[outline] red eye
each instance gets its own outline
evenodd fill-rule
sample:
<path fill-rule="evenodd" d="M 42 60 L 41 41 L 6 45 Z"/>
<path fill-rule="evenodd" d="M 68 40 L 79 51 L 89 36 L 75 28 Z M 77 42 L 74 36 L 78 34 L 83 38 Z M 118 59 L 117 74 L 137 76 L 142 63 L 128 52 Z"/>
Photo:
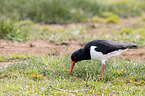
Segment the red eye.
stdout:
<path fill-rule="evenodd" d="M 74 60 L 76 57 L 75 55 Z"/>

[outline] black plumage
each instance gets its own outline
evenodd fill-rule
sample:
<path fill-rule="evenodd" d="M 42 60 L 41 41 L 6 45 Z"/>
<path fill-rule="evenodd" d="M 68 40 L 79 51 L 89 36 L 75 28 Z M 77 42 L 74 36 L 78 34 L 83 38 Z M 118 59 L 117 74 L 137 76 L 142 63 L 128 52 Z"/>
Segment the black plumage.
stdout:
<path fill-rule="evenodd" d="M 86 44 L 83 50 L 86 51 L 89 55 L 90 51 L 90 47 L 92 46 L 96 46 L 98 48 L 95 48 L 96 51 L 101 52 L 104 54 L 107 54 L 118 50 L 121 49 L 123 50 L 129 48 L 127 49 L 133 48 L 137 48 L 136 44 L 132 44 L 118 43 L 113 42 L 105 40 L 96 40 L 92 41 Z"/>

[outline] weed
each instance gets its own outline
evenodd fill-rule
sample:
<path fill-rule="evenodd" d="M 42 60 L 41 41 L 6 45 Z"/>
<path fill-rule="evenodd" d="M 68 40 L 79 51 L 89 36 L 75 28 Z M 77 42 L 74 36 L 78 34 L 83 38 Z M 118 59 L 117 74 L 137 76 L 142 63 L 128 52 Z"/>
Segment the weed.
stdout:
<path fill-rule="evenodd" d="M 113 16 L 108 18 L 107 17 L 106 23 L 109 24 L 109 23 L 118 24 L 119 22 L 119 18 L 115 16 Z"/>

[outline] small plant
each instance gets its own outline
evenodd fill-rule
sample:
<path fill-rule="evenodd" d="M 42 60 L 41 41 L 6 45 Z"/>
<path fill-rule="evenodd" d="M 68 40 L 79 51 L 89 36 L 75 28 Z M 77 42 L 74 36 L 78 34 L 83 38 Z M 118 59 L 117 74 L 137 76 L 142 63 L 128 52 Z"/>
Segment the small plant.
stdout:
<path fill-rule="evenodd" d="M 111 12 L 103 12 L 101 16 L 105 18 L 106 18 L 106 23 L 109 24 L 109 23 L 118 24 L 119 22 L 119 17 L 113 13 Z"/>
<path fill-rule="evenodd" d="M 128 35 L 132 34 L 133 30 L 130 28 L 125 28 L 121 29 L 118 33 L 118 34 L 123 35 Z"/>
<path fill-rule="evenodd" d="M 90 21 L 93 22 L 104 23 L 105 21 L 105 19 L 104 18 L 100 18 L 100 17 L 95 16 L 91 18 Z"/>
<path fill-rule="evenodd" d="M 24 21 L 26 22 L 18 22 L 17 20 L 13 20 L 9 18 L 4 18 L 0 19 L 0 38 L 2 39 L 6 39 L 16 42 L 14 41 L 20 42 L 30 40 L 34 37 L 30 37 L 30 35 L 32 35 L 31 31 L 32 29 L 32 25 L 33 23 L 29 21 L 28 22 Z"/>
<path fill-rule="evenodd" d="M 31 79 L 35 81 L 44 80 L 44 76 L 40 74 L 32 74 L 31 76 L 30 74 L 30 79 Z"/>
<path fill-rule="evenodd" d="M 116 24 L 120 23 L 119 22 L 119 18 L 115 16 L 114 16 L 107 18 L 106 21 L 107 24 L 111 23 Z"/>

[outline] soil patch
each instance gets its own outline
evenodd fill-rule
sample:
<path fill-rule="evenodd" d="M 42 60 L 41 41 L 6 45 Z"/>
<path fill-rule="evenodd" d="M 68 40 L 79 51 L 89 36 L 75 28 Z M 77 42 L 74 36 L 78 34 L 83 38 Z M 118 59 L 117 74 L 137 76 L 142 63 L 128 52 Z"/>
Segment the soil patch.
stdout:
<path fill-rule="evenodd" d="M 84 45 L 81 44 L 77 41 L 67 41 L 59 43 L 52 43 L 48 41 L 39 40 L 24 42 L 26 43 L 13 43 L 9 41 L 4 40 L 0 40 L 0 54 L 2 55 L 19 54 L 35 54 L 40 55 L 38 54 L 45 55 L 51 55 L 49 54 L 58 55 L 70 55 L 76 50 L 83 47 Z M 123 60 L 121 59 L 132 60 L 141 62 L 145 62 L 145 46 L 144 48 L 134 49 L 127 50 L 127 51 L 123 53 L 118 57 L 111 58 L 112 60 L 116 59 Z M 17 63 L 15 62 L 0 62 L 0 67 L 2 66 L 6 67 L 12 64 Z"/>
<path fill-rule="evenodd" d="M 4 55 L 15 54 L 36 54 L 40 55 L 38 54 L 49 55 L 51 54 L 56 55 L 69 55 L 76 50 L 83 47 L 85 45 L 83 45 L 77 41 L 66 41 L 59 43 L 52 43 L 49 41 L 40 40 L 30 41 L 23 43 L 15 43 L 8 41 L 4 40 L 0 40 L 0 54 Z M 128 50 L 122 54 L 121 53 L 121 58 L 125 58 L 131 60 L 129 59 L 140 60 L 145 60 L 145 48 L 141 48 L 137 49 L 132 49 Z"/>
<path fill-rule="evenodd" d="M 79 42 L 75 41 L 66 41 L 59 43 L 51 43 L 50 41 L 38 40 L 30 41 L 23 43 L 16 43 L 15 41 L 15 43 L 8 41 L 4 40 L 0 40 L 0 54 L 4 55 L 15 54 L 42 54 L 46 55 L 49 54 L 47 55 L 52 54 L 59 55 L 70 54 L 70 53 L 74 51 L 72 50 L 80 49 L 78 48 L 82 47 L 81 43 L 80 45 Z"/>

